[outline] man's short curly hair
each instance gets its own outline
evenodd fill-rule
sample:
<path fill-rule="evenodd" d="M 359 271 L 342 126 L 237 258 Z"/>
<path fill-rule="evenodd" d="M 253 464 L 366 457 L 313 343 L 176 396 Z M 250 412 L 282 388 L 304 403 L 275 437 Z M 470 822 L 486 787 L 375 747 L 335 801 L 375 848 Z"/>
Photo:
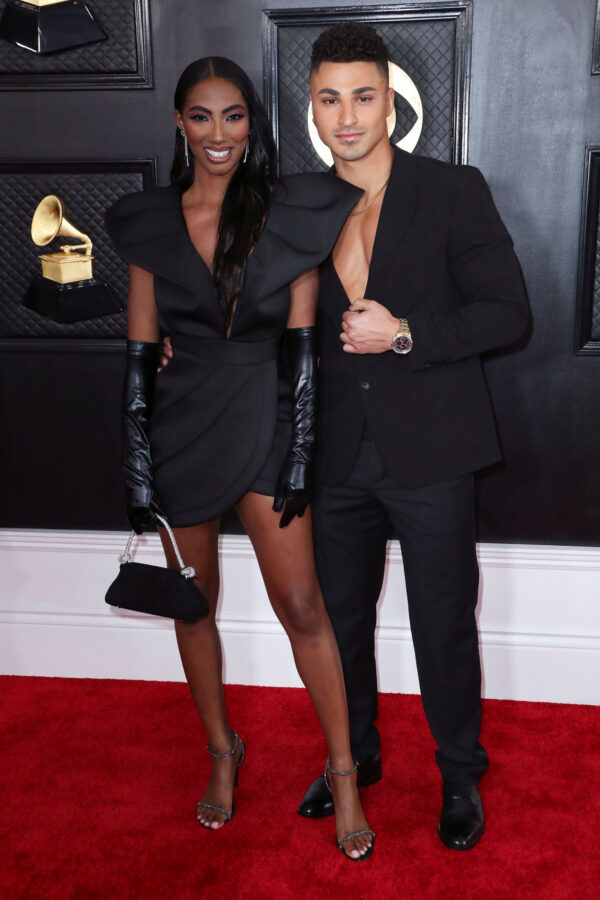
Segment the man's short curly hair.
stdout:
<path fill-rule="evenodd" d="M 366 61 L 375 63 L 387 80 L 389 55 L 385 43 L 372 26 L 362 22 L 345 21 L 334 24 L 321 33 L 313 44 L 311 58 L 311 73 L 317 70 L 323 62 L 338 62 L 342 63 L 362 61 Z"/>

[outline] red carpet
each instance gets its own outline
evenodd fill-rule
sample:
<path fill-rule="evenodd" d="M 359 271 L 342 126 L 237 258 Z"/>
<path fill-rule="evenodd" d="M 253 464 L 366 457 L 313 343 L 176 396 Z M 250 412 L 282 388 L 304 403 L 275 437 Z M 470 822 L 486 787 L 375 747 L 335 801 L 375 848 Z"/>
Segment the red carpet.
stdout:
<path fill-rule="evenodd" d="M 294 812 L 304 789 L 323 765 L 326 753 L 307 695 L 301 690 L 229 686 L 227 691 L 232 723 L 247 743 L 248 757 L 241 770 L 234 820 L 220 833 L 208 833 L 195 823 L 195 804 L 203 788 L 210 764 L 185 684 L 2 677 L 1 743 L 0 896 L 3 900 L 93 898 L 161 900 L 264 898 L 367 898 L 540 898 L 589 899 L 600 896 L 599 838 L 600 770 L 599 710 L 593 707 L 490 701 L 485 702 L 484 741 L 493 762 L 483 784 L 488 827 L 478 847 L 464 854 L 445 849 L 434 832 L 441 798 L 432 745 L 417 696 L 382 695 L 380 722 L 384 743 L 384 780 L 364 793 L 365 811 L 377 835 L 375 855 L 367 863 L 348 863 L 334 846 L 334 820 L 306 821 Z"/>

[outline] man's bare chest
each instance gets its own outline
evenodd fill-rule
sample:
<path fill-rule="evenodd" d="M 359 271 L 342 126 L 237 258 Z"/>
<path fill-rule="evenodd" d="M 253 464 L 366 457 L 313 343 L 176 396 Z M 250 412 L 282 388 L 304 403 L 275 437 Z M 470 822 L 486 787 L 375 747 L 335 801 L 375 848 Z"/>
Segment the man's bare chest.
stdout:
<path fill-rule="evenodd" d="M 369 272 L 381 206 L 380 202 L 375 204 L 363 214 L 349 216 L 340 234 L 333 251 L 333 261 L 337 274 L 350 302 L 360 298 L 364 298 L 369 276 Z"/>

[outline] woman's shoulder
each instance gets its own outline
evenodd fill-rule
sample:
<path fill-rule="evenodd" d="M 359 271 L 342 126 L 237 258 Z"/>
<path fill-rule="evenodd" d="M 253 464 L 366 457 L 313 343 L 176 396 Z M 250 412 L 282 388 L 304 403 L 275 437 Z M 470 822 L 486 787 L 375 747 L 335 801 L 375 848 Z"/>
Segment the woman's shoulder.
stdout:
<path fill-rule="evenodd" d="M 259 265 L 264 280 L 259 290 L 268 293 L 322 263 L 330 253 L 349 214 L 362 194 L 361 190 L 329 173 L 294 174 L 283 178 L 277 186 L 263 230 L 253 252 L 253 265 Z"/>
<path fill-rule="evenodd" d="M 333 205 L 347 206 L 349 211 L 356 203 L 362 194 L 362 190 L 339 178 L 332 172 L 321 173 L 302 173 L 285 176 L 280 181 L 273 200 L 285 206 L 302 207 L 309 209 L 322 210 Z"/>
<path fill-rule="evenodd" d="M 107 223 L 126 219 L 160 210 L 172 206 L 175 192 L 179 193 L 178 189 L 171 185 L 167 187 L 160 187 L 127 194 L 119 198 L 106 212 Z"/>
<path fill-rule="evenodd" d="M 131 248 L 141 245 L 146 245 L 176 230 L 178 225 L 178 206 L 180 191 L 175 185 L 128 194 L 118 199 L 107 211 L 105 217 L 106 228 L 113 243 L 122 257 L 131 262 L 138 261 L 131 256 Z"/>

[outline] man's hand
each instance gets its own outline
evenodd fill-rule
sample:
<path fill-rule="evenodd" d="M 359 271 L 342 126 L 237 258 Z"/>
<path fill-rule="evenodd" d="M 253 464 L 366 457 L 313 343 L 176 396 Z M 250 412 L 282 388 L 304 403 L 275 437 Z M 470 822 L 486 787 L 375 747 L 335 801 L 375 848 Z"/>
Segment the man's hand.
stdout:
<path fill-rule="evenodd" d="M 168 365 L 170 360 L 173 358 L 173 350 L 171 344 L 170 337 L 166 336 L 163 340 L 161 352 L 160 366 L 157 371 L 159 372 Z"/>
<path fill-rule="evenodd" d="M 367 354 L 381 353 L 391 349 L 391 340 L 399 328 L 399 320 L 393 316 L 388 309 L 377 301 L 362 298 L 353 301 L 348 311 L 343 314 L 342 321 L 342 330 L 340 337 L 344 345 L 343 350 L 348 353 Z"/>

